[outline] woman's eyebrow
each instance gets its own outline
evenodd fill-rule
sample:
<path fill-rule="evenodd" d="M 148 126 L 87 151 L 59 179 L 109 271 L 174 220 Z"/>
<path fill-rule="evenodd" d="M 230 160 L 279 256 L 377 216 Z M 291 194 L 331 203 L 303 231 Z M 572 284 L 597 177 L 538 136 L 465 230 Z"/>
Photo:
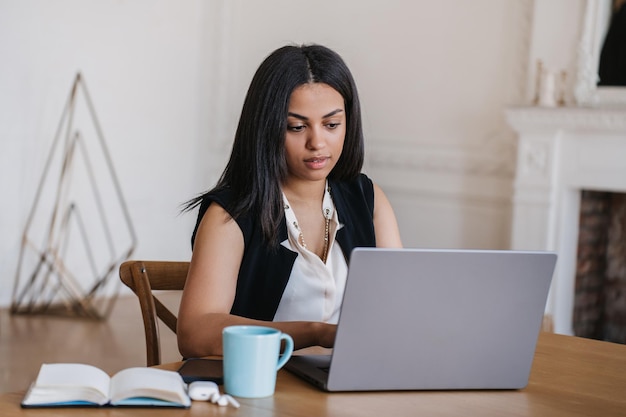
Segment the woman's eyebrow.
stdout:
<path fill-rule="evenodd" d="M 306 121 L 310 119 L 308 117 L 291 112 L 288 112 L 288 116 L 294 117 L 298 119 Z M 338 108 L 323 116 L 322 117 L 322 118 L 326 118 L 331 117 L 339 113 L 343 112 L 343 109 Z"/>
<path fill-rule="evenodd" d="M 343 112 L 343 109 L 339 108 L 323 116 L 323 118 L 326 118 L 331 117 L 339 113 Z"/>

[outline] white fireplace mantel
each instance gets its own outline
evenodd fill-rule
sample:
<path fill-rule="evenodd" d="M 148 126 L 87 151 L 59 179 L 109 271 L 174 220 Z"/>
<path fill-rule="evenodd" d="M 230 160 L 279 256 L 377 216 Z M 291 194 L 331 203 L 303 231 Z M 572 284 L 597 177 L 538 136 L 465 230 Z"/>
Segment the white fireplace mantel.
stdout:
<path fill-rule="evenodd" d="M 518 133 L 536 130 L 594 131 L 605 132 L 626 132 L 626 105 L 624 108 L 616 107 L 608 107 L 604 108 L 598 107 L 557 107 L 553 108 L 533 107 L 515 107 L 507 109 L 507 119 L 509 123 Z"/>
<path fill-rule="evenodd" d="M 626 108 L 591 108 L 573 107 L 559 108 L 520 107 L 506 109 L 507 122 L 518 133 L 518 150 L 514 188 L 511 248 L 522 250 L 546 250 L 558 252 L 558 259 L 546 311 L 552 315 L 556 333 L 572 334 L 572 324 L 580 199 L 580 193 L 582 189 L 603 191 L 626 192 Z"/>

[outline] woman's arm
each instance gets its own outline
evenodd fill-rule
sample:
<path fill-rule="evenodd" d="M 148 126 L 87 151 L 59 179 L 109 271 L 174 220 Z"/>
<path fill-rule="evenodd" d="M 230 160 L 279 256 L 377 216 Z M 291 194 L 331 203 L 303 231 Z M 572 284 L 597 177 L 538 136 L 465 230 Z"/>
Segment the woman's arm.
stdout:
<path fill-rule="evenodd" d="M 244 243 L 242 231 L 237 224 L 219 204 L 211 204 L 202 218 L 197 232 L 189 271 L 182 297 L 178 315 L 177 334 L 179 351 L 185 357 L 197 357 L 222 354 L 222 331 L 224 327 L 237 324 L 260 325 L 274 327 L 292 336 L 296 349 L 316 345 L 332 347 L 334 340 L 336 326 L 324 323 L 308 322 L 270 322 L 250 319 L 230 314 L 235 296 L 238 274 L 244 251 Z"/>
<path fill-rule="evenodd" d="M 392 206 L 382 190 L 378 185 L 374 184 L 374 218 L 373 216 L 376 239 L 376 247 L 382 247 L 397 248 L 402 247 L 402 244 L 397 222 Z"/>

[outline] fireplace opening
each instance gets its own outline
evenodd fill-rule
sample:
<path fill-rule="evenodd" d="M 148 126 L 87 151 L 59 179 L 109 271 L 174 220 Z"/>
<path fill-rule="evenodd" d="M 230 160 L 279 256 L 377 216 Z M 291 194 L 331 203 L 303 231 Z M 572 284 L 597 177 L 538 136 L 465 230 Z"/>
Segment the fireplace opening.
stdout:
<path fill-rule="evenodd" d="M 574 334 L 578 336 L 626 344 L 626 194 L 600 191 L 582 190 L 581 195 L 578 247 L 577 254 L 573 324 Z"/>

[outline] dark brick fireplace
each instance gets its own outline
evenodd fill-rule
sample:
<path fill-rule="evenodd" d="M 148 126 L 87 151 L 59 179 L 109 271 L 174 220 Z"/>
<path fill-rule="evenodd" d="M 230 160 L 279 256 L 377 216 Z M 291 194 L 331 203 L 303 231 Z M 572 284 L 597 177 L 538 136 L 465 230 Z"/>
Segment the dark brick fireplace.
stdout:
<path fill-rule="evenodd" d="M 626 343 L 626 194 L 622 193 L 583 190 L 581 194 L 580 215 L 576 269 L 573 327 L 575 335 L 620 343 Z"/>

